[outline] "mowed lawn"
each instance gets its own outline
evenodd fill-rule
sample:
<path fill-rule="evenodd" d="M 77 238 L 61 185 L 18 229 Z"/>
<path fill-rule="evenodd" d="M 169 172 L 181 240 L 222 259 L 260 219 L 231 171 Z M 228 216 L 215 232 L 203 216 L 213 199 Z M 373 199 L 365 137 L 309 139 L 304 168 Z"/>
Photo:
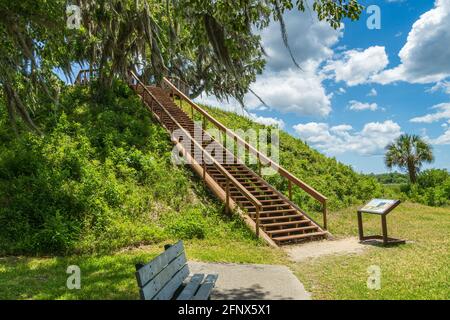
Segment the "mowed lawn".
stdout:
<path fill-rule="evenodd" d="M 409 240 L 406 245 L 385 248 L 371 246 L 362 254 L 328 256 L 301 263 L 293 263 L 289 261 L 283 251 L 271 248 L 256 241 L 230 242 L 203 240 L 186 241 L 187 255 L 189 259 L 203 261 L 249 263 L 284 264 L 291 268 L 312 294 L 314 299 L 450 299 L 450 208 L 433 208 L 405 202 L 388 216 L 388 226 L 390 235 Z M 0 257 L 0 299 L 139 299 L 134 273 L 134 263 L 149 260 L 163 250 L 161 244 L 137 249 L 124 250 L 110 255 L 32 258 L 28 257 Z M 350 208 L 345 210 L 328 214 L 330 230 L 336 237 L 357 236 L 356 208 Z M 69 290 L 66 286 L 67 277 L 66 270 L 69 265 L 78 265 L 81 270 L 81 290 Z M 368 275 L 367 268 L 375 264 L 381 268 L 381 290 L 368 290 L 366 283 Z M 365 215 L 366 233 L 381 233 L 379 217 Z"/>
<path fill-rule="evenodd" d="M 331 256 L 319 258 L 315 260 L 293 265 L 296 274 L 312 294 L 314 299 L 450 299 L 450 208 L 434 208 L 412 203 L 403 203 L 388 215 L 388 232 L 390 236 L 406 239 L 408 244 L 388 247 L 379 247 L 371 246 L 362 254 Z M 333 232 L 341 237 L 348 235 L 357 236 L 356 206 L 330 215 L 330 225 Z M 381 268 L 381 290 L 371 290 L 367 288 L 367 280 L 369 275 L 367 268 L 375 265 Z M 379 216 L 364 214 L 365 234 L 381 234 L 381 224 Z"/>

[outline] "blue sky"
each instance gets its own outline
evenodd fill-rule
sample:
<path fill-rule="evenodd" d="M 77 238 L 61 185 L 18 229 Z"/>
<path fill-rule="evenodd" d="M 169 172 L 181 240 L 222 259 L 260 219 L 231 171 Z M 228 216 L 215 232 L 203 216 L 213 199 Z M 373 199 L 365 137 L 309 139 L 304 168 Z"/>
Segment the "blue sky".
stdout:
<path fill-rule="evenodd" d="M 284 130 L 306 141 L 314 148 L 347 164 L 362 172 L 387 172 L 383 162 L 384 147 L 402 133 L 420 134 L 433 145 L 436 159 L 432 165 L 427 167 L 450 168 L 450 0 L 367 0 L 360 2 L 365 6 L 378 5 L 381 15 L 381 29 L 369 30 L 365 22 L 372 15 L 364 12 L 358 22 L 345 21 L 342 30 L 333 30 L 322 22 L 318 22 L 313 13 L 290 12 L 285 15 L 289 41 L 302 70 L 294 67 L 281 41 L 279 26 L 275 23 L 261 33 L 263 44 L 269 55 L 266 70 L 251 87 L 266 101 L 270 108 L 265 108 L 251 95 L 246 96 L 249 116 L 263 123 L 279 123 Z M 200 101 L 242 113 L 235 102 L 221 103 L 210 97 L 201 97 Z"/>

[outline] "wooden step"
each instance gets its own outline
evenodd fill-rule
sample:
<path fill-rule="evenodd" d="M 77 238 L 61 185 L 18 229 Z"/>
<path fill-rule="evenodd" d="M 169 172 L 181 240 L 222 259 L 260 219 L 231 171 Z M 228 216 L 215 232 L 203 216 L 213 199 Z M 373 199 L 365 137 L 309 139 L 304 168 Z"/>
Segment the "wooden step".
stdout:
<path fill-rule="evenodd" d="M 268 228 L 275 227 L 285 226 L 299 224 L 308 224 L 312 222 L 309 220 L 307 220 L 303 219 L 305 220 L 301 220 L 293 221 L 283 222 L 267 223 L 263 225 L 264 228 Z"/>
<path fill-rule="evenodd" d="M 275 221 L 287 219 L 301 218 L 301 216 L 297 215 L 285 215 L 283 216 L 276 216 L 264 217 L 260 217 L 260 220 L 261 222 L 264 221 L 277 220 Z"/>
<path fill-rule="evenodd" d="M 260 212 L 264 212 L 266 214 L 273 214 L 284 213 L 297 212 L 297 210 L 292 208 L 287 208 L 289 209 L 270 210 L 264 210 Z M 252 212 L 248 214 L 254 214 L 256 213 Z"/>
<path fill-rule="evenodd" d="M 272 235 L 286 233 L 296 232 L 300 232 L 310 230 L 318 229 L 317 226 L 308 226 L 304 227 L 292 228 L 278 229 L 266 231 L 267 234 Z"/>
<path fill-rule="evenodd" d="M 272 239 L 276 241 L 289 241 L 301 239 L 305 239 L 313 237 L 322 236 L 326 235 L 326 232 L 311 232 L 313 233 L 308 233 L 292 235 L 277 237 L 273 237 Z"/>

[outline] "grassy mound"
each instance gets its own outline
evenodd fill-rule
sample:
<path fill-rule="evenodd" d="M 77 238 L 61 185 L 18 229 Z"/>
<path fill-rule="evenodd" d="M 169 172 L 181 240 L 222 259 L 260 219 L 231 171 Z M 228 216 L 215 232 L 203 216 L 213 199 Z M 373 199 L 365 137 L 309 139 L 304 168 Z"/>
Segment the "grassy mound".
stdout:
<path fill-rule="evenodd" d="M 94 95 L 96 88 L 66 87 L 62 89 L 58 107 L 51 103 L 36 108 L 35 118 L 45 134 L 41 137 L 22 130 L 16 135 L 11 128 L 7 114 L 0 114 L 0 226 L 0 255 L 11 254 L 61 254 L 111 251 L 126 246 L 156 243 L 167 239 L 216 238 L 240 238 L 254 241 L 253 236 L 239 220 L 228 220 L 222 216 L 222 205 L 215 201 L 195 178 L 190 170 L 170 163 L 172 146 L 165 131 L 153 121 L 136 96 L 126 85 L 115 83 L 111 91 L 104 94 L 100 99 Z"/>

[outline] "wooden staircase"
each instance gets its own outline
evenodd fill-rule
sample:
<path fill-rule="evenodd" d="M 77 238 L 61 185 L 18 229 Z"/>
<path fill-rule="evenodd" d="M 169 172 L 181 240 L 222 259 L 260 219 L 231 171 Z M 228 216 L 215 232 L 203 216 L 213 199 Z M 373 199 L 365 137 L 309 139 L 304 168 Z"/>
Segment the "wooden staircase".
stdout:
<path fill-rule="evenodd" d="M 180 90 L 180 85 L 176 86 L 165 78 L 161 87 L 144 85 L 135 74 L 131 73 L 130 85 L 141 98 L 145 105 L 153 115 L 166 129 L 171 135 L 173 142 L 194 170 L 199 174 L 214 193 L 225 202 L 227 211 L 237 209 L 250 227 L 254 230 L 256 234 L 275 246 L 298 242 L 323 239 L 329 235 L 326 229 L 326 198 L 318 192 L 291 174 L 236 135 L 211 116 L 203 109 L 190 100 L 185 93 Z M 263 161 L 277 170 L 278 174 L 288 179 L 289 197 L 282 194 L 235 156 L 234 152 L 226 148 L 205 131 L 206 125 L 208 121 L 224 133 L 226 139 L 232 139 L 257 157 L 259 164 Z M 322 227 L 291 201 L 293 184 L 298 186 L 322 204 L 324 221 Z M 203 118 L 203 125 L 195 123 L 192 118 L 194 112 L 199 113 Z M 182 109 L 182 103 L 191 108 L 191 117 Z M 182 139 L 173 135 L 175 130 L 184 134 Z M 205 150 L 208 145 L 214 147 L 214 154 Z M 197 138 L 199 131 L 201 139 Z"/>
<path fill-rule="evenodd" d="M 216 120 L 203 109 L 188 98 L 188 86 L 180 80 L 171 80 L 164 78 L 160 87 L 145 85 L 134 73 L 130 71 L 129 84 L 141 98 L 146 107 L 171 136 L 172 141 L 181 155 L 185 158 L 193 170 L 203 179 L 206 184 L 224 203 L 227 211 L 235 210 L 255 233 L 273 246 L 323 239 L 330 235 L 327 231 L 327 209 L 326 204 L 327 198 L 280 166 Z M 323 223 L 322 227 L 296 205 L 292 200 L 292 189 L 295 185 L 322 204 Z M 230 139 L 238 146 L 243 148 L 258 159 L 258 175 L 240 160 L 235 147 L 226 148 L 206 132 L 207 122 L 224 134 L 224 143 Z M 284 195 L 268 183 L 260 174 L 262 165 L 269 166 L 288 182 L 288 196 Z M 87 83 L 96 76 L 96 70 L 81 70 L 76 79 L 76 84 L 82 85 Z M 200 114 L 203 123 L 199 124 L 193 121 L 194 114 Z M 182 108 L 186 106 L 190 107 L 191 118 Z"/>

